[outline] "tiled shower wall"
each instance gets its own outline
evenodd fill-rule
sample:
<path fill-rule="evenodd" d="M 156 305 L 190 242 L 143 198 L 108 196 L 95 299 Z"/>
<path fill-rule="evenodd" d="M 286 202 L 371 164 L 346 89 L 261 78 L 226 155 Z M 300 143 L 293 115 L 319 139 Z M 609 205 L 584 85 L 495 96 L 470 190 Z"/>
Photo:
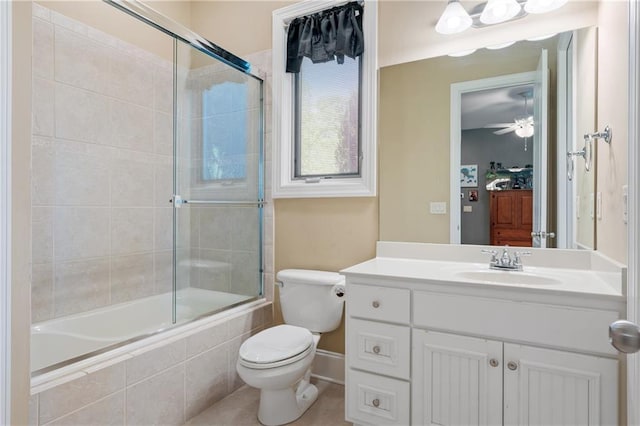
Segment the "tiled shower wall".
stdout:
<path fill-rule="evenodd" d="M 34 3 L 33 32 L 32 214 L 33 218 L 32 321 L 36 322 L 94 309 L 171 290 L 172 210 L 169 200 L 172 192 L 172 63 Z M 171 43 L 171 38 L 159 33 L 158 43 Z"/>
<path fill-rule="evenodd" d="M 33 116 L 32 203 L 33 223 L 32 322 L 38 322 L 172 290 L 172 209 L 169 202 L 172 192 L 172 98 L 173 94 L 172 63 L 34 3 Z M 179 252 L 181 285 L 255 295 L 258 264 L 257 223 L 254 209 L 190 208 L 179 212 Z M 263 227 L 265 294 L 270 301 L 273 296 L 273 209 L 267 177 Z M 213 84 L 229 78 L 228 66 L 218 65 L 182 72 L 184 105 L 192 105 L 199 92 L 193 89 L 193 82 L 204 77 Z M 247 58 L 267 78 L 264 89 L 265 99 L 266 177 L 270 176 L 270 52 L 261 52 Z M 182 137 L 195 147 L 202 143 L 198 127 L 206 117 L 184 113 L 191 125 L 181 126 Z M 250 156 L 257 156 L 258 139 L 250 141 Z M 173 43 L 169 37 L 159 34 L 158 43 Z M 199 164 L 199 158 L 192 157 L 192 164 Z"/>

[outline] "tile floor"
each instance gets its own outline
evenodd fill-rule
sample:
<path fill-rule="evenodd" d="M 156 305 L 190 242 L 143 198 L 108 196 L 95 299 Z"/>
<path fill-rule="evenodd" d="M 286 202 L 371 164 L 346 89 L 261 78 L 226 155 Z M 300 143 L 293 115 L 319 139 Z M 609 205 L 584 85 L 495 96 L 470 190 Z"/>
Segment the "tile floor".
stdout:
<path fill-rule="evenodd" d="M 260 424 L 257 419 L 257 412 L 259 400 L 259 391 L 246 385 L 233 393 L 206 410 L 186 423 L 185 426 L 259 426 Z M 319 391 L 319 397 L 304 415 L 289 425 L 320 426 L 329 426 L 352 425 L 344 420 L 344 386 L 323 381 L 313 380 Z"/>

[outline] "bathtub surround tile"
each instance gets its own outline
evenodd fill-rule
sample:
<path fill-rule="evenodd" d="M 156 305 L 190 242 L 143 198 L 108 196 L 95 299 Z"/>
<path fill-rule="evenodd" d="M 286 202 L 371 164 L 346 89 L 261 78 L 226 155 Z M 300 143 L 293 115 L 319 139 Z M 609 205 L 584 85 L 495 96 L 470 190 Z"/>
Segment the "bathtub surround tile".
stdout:
<path fill-rule="evenodd" d="M 173 245 L 173 210 L 170 206 L 165 208 L 154 208 L 154 251 L 163 250 L 171 250 Z"/>
<path fill-rule="evenodd" d="M 231 286 L 230 292 L 237 294 L 241 294 L 250 295 L 257 294 L 259 287 L 259 256 L 257 252 L 244 252 L 234 251 L 232 254 L 232 263 Z M 265 250 L 265 261 L 269 260 L 266 258 L 268 250 Z"/>
<path fill-rule="evenodd" d="M 110 125 L 109 118 L 109 100 L 105 96 L 95 93 L 56 82 L 55 87 L 55 136 L 60 139 L 64 139 L 106 144 Z"/>
<path fill-rule="evenodd" d="M 87 375 L 49 390 L 43 392 L 39 394 L 39 423 L 44 424 L 68 414 L 109 395 L 121 390 L 124 388 L 125 372 L 124 364 L 120 363 L 115 365 Z"/>
<path fill-rule="evenodd" d="M 228 365 L 227 369 L 228 375 L 228 379 L 227 393 L 230 394 L 241 387 L 245 384 L 237 373 L 236 365 L 238 361 L 240 345 L 253 335 L 257 334 L 259 328 L 253 331 L 246 333 L 231 340 L 225 345 L 228 352 Z"/>
<path fill-rule="evenodd" d="M 110 93 L 109 80 L 109 59 L 113 54 L 113 49 L 91 40 L 87 37 L 57 26 L 55 30 L 55 77 L 56 81 L 80 88 L 106 95 Z"/>
<path fill-rule="evenodd" d="M 154 109 L 160 111 L 167 113 L 172 113 L 173 105 L 173 70 L 171 65 L 167 64 L 159 64 L 154 67 L 153 84 L 154 82 L 154 93 L 153 97 L 154 101 Z"/>
<path fill-rule="evenodd" d="M 33 264 L 48 263 L 53 261 L 53 208 L 49 207 L 32 207 L 32 260 Z"/>
<path fill-rule="evenodd" d="M 154 114 L 154 151 L 158 154 L 167 155 L 171 156 L 173 153 L 173 119 L 172 115 L 164 112 L 156 111 Z"/>
<path fill-rule="evenodd" d="M 137 355 L 126 362 L 126 382 L 128 386 L 150 377 L 177 364 L 184 362 L 186 355 L 186 343 L 185 339 L 181 339 L 173 343 L 161 346 Z"/>
<path fill-rule="evenodd" d="M 152 66 L 152 64 L 141 58 L 139 54 L 134 55 L 118 50 L 114 50 L 110 56 L 109 71 L 107 80 L 111 91 L 111 95 L 123 101 L 133 103 L 148 108 L 153 108 L 153 79 L 149 77 L 149 70 Z M 171 43 L 168 38 L 167 43 Z"/>
<path fill-rule="evenodd" d="M 241 314 L 232 318 L 229 322 L 229 337 L 233 338 L 240 336 L 258 328 L 263 325 L 263 312 L 259 309 Z"/>
<path fill-rule="evenodd" d="M 124 254 L 144 252 L 153 250 L 153 208 L 113 208 L 111 211 L 111 251 L 113 255 L 120 255 Z"/>
<path fill-rule="evenodd" d="M 32 171 L 31 178 L 32 200 L 32 206 L 50 205 L 54 204 L 54 191 L 55 187 L 54 170 L 54 161 L 55 157 L 53 139 L 34 136 L 32 138 L 32 154 L 31 163 Z"/>
<path fill-rule="evenodd" d="M 226 347 L 220 346 L 205 352 L 187 361 L 186 366 L 186 418 L 190 418 L 198 414 L 227 395 L 228 367 L 228 351 Z"/>
<path fill-rule="evenodd" d="M 81 35 L 87 35 L 87 27 L 86 25 L 55 11 L 51 11 L 51 20 L 55 25 L 72 31 Z"/>
<path fill-rule="evenodd" d="M 63 263 L 57 264 L 55 269 L 54 294 L 55 317 L 63 316 L 95 309 L 109 304 L 109 258 L 95 259 Z"/>
<path fill-rule="evenodd" d="M 141 155 L 137 153 L 120 149 L 117 150 L 111 160 L 110 169 L 111 206 L 124 207 L 152 207 L 154 202 L 153 199 L 154 195 L 152 190 L 154 183 L 154 160 L 147 155 Z"/>
<path fill-rule="evenodd" d="M 131 425 L 181 425 L 185 419 L 185 364 L 179 364 L 152 377 L 127 388 L 126 407 L 126 424 Z"/>
<path fill-rule="evenodd" d="M 229 292 L 231 284 L 231 272 L 232 268 L 231 259 L 231 252 L 224 250 L 216 250 L 203 249 L 195 251 L 198 253 L 196 261 L 191 270 L 191 286 L 208 290 Z"/>
<path fill-rule="evenodd" d="M 111 100 L 109 108 L 109 141 L 110 145 L 137 151 L 149 152 L 153 152 L 153 110 L 129 103 L 115 100 Z"/>
<path fill-rule="evenodd" d="M 170 201 L 173 194 L 173 169 L 172 158 L 167 156 L 158 156 L 156 164 L 154 165 L 155 183 L 155 207 L 171 207 L 172 205 Z"/>
<path fill-rule="evenodd" d="M 54 213 L 54 254 L 56 262 L 81 259 L 86 258 L 109 256 L 109 237 L 110 229 L 109 210 L 104 208 L 74 207 L 56 207 Z"/>
<path fill-rule="evenodd" d="M 212 326 L 196 332 L 197 333 L 191 335 L 186 338 L 186 353 L 188 359 L 199 354 L 222 344 L 229 339 L 228 322 L 222 322 Z"/>
<path fill-rule="evenodd" d="M 54 73 L 54 26 L 48 21 L 48 13 L 42 13 L 47 17 L 34 17 L 32 21 L 33 40 L 32 69 L 33 77 L 45 78 L 53 81 Z M 41 11 L 48 10 L 44 8 L 40 8 Z M 34 12 L 36 11 L 34 7 Z"/>
<path fill-rule="evenodd" d="M 119 426 L 125 424 L 124 411 L 125 391 L 120 391 L 115 393 L 82 408 L 70 414 L 46 424 L 42 426 L 69 426 L 92 425 L 98 424 L 101 426 Z"/>
<path fill-rule="evenodd" d="M 51 80 L 33 77 L 32 98 L 32 131 L 34 135 L 37 135 L 50 137 L 54 136 L 54 99 L 55 83 Z"/>
<path fill-rule="evenodd" d="M 233 218 L 233 209 L 212 207 L 202 209 L 199 226 L 200 243 L 199 248 L 226 250 L 231 249 L 232 240 Z"/>
<path fill-rule="evenodd" d="M 54 271 L 54 267 L 52 263 L 46 263 L 42 264 L 34 264 L 32 267 L 31 294 L 31 319 L 32 323 L 36 323 L 47 320 L 52 318 L 54 313 L 53 306 L 54 300 L 53 295 Z"/>
<path fill-rule="evenodd" d="M 110 304 L 120 303 L 150 296 L 154 293 L 154 272 L 153 253 L 115 257 L 111 259 L 111 275 Z"/>
<path fill-rule="evenodd" d="M 257 251 L 259 248 L 259 221 L 258 210 L 254 208 L 239 208 L 237 209 L 233 209 L 232 246 L 234 250 Z"/>
<path fill-rule="evenodd" d="M 36 17 L 48 22 L 51 20 L 51 13 L 50 9 L 47 8 L 38 4 L 39 3 L 33 3 L 32 6 L 32 13 L 33 17 Z"/>
<path fill-rule="evenodd" d="M 38 426 L 38 412 L 39 396 L 38 394 L 30 396 L 28 404 L 28 426 Z"/>
<path fill-rule="evenodd" d="M 155 283 L 154 294 L 163 294 L 172 291 L 173 269 L 173 252 L 169 250 L 170 251 L 158 251 L 154 252 L 154 271 Z"/>

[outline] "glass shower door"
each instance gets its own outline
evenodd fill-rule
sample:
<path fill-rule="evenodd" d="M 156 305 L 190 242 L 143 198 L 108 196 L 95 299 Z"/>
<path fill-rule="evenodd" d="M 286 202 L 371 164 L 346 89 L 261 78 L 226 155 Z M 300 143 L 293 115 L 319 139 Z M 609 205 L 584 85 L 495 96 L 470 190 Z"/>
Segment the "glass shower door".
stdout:
<path fill-rule="evenodd" d="M 176 95 L 174 161 L 174 268 L 175 322 L 184 322 L 260 296 L 262 292 L 262 248 L 261 244 L 262 200 L 262 80 L 238 70 L 180 41 L 177 44 L 175 81 Z"/>

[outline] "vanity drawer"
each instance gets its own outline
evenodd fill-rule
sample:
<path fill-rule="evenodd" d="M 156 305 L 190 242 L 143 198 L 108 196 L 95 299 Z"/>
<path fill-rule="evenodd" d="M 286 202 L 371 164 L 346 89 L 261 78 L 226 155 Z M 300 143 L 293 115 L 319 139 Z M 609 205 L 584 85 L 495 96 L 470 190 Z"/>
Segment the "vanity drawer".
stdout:
<path fill-rule="evenodd" d="M 409 324 L 410 320 L 410 290 L 394 288 L 348 284 L 347 297 L 347 311 L 349 316 L 403 324 Z"/>
<path fill-rule="evenodd" d="M 413 315 L 415 327 L 493 337 L 504 340 L 523 341 L 530 343 L 581 351 L 615 355 L 617 351 L 609 344 L 608 331 L 609 324 L 619 318 L 618 312 L 612 311 L 486 298 L 472 296 L 454 295 L 416 291 L 414 295 Z"/>
<path fill-rule="evenodd" d="M 348 366 L 408 380 L 410 376 L 410 331 L 409 327 L 355 319 L 349 319 L 347 327 L 347 356 Z"/>
<path fill-rule="evenodd" d="M 408 425 L 410 421 L 410 386 L 407 382 L 348 369 L 348 386 L 346 390 L 347 406 L 347 420 L 355 423 L 401 425 Z"/>

